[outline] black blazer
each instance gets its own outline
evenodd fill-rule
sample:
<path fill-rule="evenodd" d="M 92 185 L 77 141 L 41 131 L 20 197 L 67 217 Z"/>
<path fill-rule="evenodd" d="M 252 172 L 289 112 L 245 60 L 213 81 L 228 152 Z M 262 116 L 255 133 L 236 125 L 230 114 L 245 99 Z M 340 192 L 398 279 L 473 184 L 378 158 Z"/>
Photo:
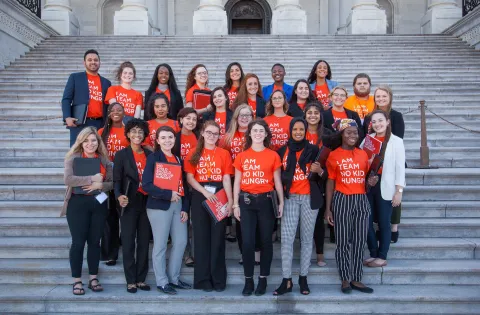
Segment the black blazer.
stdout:
<path fill-rule="evenodd" d="M 289 104 L 289 108 L 287 114 L 293 117 L 299 117 L 303 118 L 304 116 L 304 111 L 299 107 L 297 103 L 291 103 Z"/>
<path fill-rule="evenodd" d="M 405 129 L 405 125 L 404 121 L 403 116 L 400 112 L 397 111 L 392 109 L 390 113 L 390 119 L 391 123 L 392 133 L 398 137 L 403 139 L 404 137 Z M 365 117 L 364 121 L 363 130 L 365 135 L 369 134 L 368 128 L 371 121 L 371 116 L 370 114 Z"/>
<path fill-rule="evenodd" d="M 323 112 L 322 111 L 322 116 L 323 126 L 331 131 L 335 132 L 337 130 L 334 130 L 332 126 L 335 123 L 332 112 L 332 108 L 331 108 Z M 351 119 L 355 120 L 358 126 L 359 135 L 360 137 L 360 141 L 362 141 L 364 137 L 363 126 L 361 120 L 359 116 L 355 111 L 350 111 L 352 110 L 345 109 L 348 118 Z"/>
<path fill-rule="evenodd" d="M 79 72 L 70 74 L 65 87 L 61 103 L 62 103 L 62 107 L 63 119 L 64 120 L 72 115 L 71 111 L 72 111 L 71 107 L 74 106 L 84 104 L 88 104 L 90 100 L 89 90 L 86 70 L 82 72 Z M 111 82 L 107 79 L 101 76 L 100 77 L 102 93 L 103 113 L 103 117 L 106 117 L 107 113 L 107 108 L 108 106 L 105 102 L 105 97 L 108 89 L 111 85 Z"/>
<path fill-rule="evenodd" d="M 170 90 L 170 104 L 169 109 L 168 118 L 175 120 L 177 120 L 177 116 L 179 111 L 184 107 L 182 97 L 179 90 Z M 152 95 L 156 94 L 156 88 L 154 89 L 145 91 L 145 95 L 144 106 L 145 104 L 144 113 L 144 120 L 147 121 L 155 118 L 156 117 L 151 117 L 150 113 L 151 109 L 148 106 L 148 101 Z"/>
<path fill-rule="evenodd" d="M 130 185 L 129 190 L 127 196 L 132 201 L 139 187 L 140 181 L 139 182 L 138 172 L 131 145 L 115 153 L 113 175 L 115 198 L 116 200 L 120 195 L 125 195 L 128 181 L 130 181 Z M 148 157 L 152 152 L 149 149 L 144 148 L 145 155 Z"/>
<path fill-rule="evenodd" d="M 203 122 L 210 120 L 215 120 L 215 112 L 211 111 L 210 111 L 203 113 Z M 233 115 L 233 113 L 227 106 L 226 113 L 226 130 L 228 130 L 229 125 Z M 213 104 L 212 106 L 214 106 Z"/>
<path fill-rule="evenodd" d="M 312 176 L 309 182 L 310 184 L 310 201 L 311 209 L 318 209 L 322 208 L 324 204 L 324 200 L 325 186 L 328 175 L 326 168 L 325 167 L 322 177 L 318 176 Z M 308 163 L 313 163 L 315 159 L 318 154 L 319 150 L 318 146 L 309 144 L 307 145 L 311 147 L 313 153 L 312 158 Z M 279 155 L 282 162 L 287 149 L 287 145 L 281 147 L 277 152 Z M 280 171 L 284 172 L 283 164 Z"/>
<path fill-rule="evenodd" d="M 266 101 L 261 97 L 257 95 L 256 98 L 256 117 L 260 118 L 264 118 L 266 115 Z"/>
<path fill-rule="evenodd" d="M 175 136 L 175 142 L 172 152 L 175 156 L 181 156 L 181 131 L 179 131 Z M 198 131 L 194 131 L 195 137 L 196 135 L 197 141 L 199 136 Z M 192 149 L 194 149 L 193 147 Z"/>

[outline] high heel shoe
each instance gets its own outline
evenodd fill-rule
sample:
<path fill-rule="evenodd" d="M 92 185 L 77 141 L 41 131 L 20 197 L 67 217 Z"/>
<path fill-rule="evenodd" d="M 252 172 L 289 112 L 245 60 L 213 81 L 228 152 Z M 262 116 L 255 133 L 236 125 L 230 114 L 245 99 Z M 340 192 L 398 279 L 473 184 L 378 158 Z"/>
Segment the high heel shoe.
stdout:
<path fill-rule="evenodd" d="M 291 278 L 283 278 L 282 282 L 278 288 L 273 292 L 273 295 L 282 295 L 289 292 L 292 292 L 293 283 Z"/>
<path fill-rule="evenodd" d="M 252 294 L 254 290 L 254 282 L 252 277 L 248 278 L 245 278 L 245 284 L 242 293 L 243 296 L 248 296 L 252 295 Z"/>
<path fill-rule="evenodd" d="M 258 296 L 264 295 L 266 291 L 267 283 L 267 278 L 265 277 L 259 277 L 259 281 L 257 285 L 257 287 L 255 291 L 255 295 Z"/>
<path fill-rule="evenodd" d="M 298 281 L 300 288 L 300 293 L 304 295 L 306 295 L 310 294 L 310 291 L 307 280 L 307 276 L 299 276 L 299 281 Z"/>

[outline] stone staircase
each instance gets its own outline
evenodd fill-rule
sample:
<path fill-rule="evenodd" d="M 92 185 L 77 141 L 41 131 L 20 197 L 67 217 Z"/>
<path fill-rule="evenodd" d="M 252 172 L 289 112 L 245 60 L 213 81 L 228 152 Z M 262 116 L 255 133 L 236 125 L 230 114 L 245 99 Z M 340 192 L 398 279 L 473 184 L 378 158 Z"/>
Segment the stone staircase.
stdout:
<path fill-rule="evenodd" d="M 286 81 L 292 84 L 299 78 L 306 78 L 314 62 L 320 58 L 330 61 L 334 78 L 350 90 L 355 73 L 366 72 L 372 77 L 373 86 L 387 82 L 394 90 L 394 108 L 404 113 L 417 108 L 419 99 L 424 99 L 431 110 L 453 122 L 480 131 L 480 54 L 452 36 L 428 36 L 376 36 L 140 37 L 58 37 L 47 40 L 0 73 L 0 197 L 0 313 L 95 314 L 124 314 L 165 313 L 174 314 L 275 313 L 284 314 L 301 313 L 480 314 L 480 142 L 478 134 L 464 131 L 427 112 L 428 139 L 431 161 L 438 169 L 408 169 L 399 244 L 392 245 L 387 268 L 365 269 L 364 281 L 376 288 L 373 295 L 354 294 L 346 296 L 340 293 L 334 258 L 334 245 L 326 243 L 327 268 L 319 268 L 313 263 L 309 277 L 312 292 L 310 296 L 301 296 L 295 283 L 294 293 L 275 298 L 270 294 L 281 281 L 280 243 L 274 244 L 274 260 L 267 295 L 260 297 L 242 297 L 243 269 L 237 262 L 240 257 L 236 244 L 227 243 L 228 287 L 224 293 L 209 293 L 193 290 L 171 297 L 162 295 L 156 291 L 128 294 L 125 289 L 122 265 L 107 267 L 101 264 L 99 276 L 106 290 L 96 295 L 88 290 L 85 296 L 75 298 L 71 293 L 71 281 L 68 261 L 69 233 L 65 218 L 58 217 L 63 198 L 63 158 L 68 148 L 68 131 L 62 126 L 60 101 L 66 79 L 71 72 L 83 70 L 83 53 L 90 48 L 99 50 L 102 62 L 101 73 L 112 79 L 114 70 L 122 61 L 131 60 L 137 68 L 136 90 L 146 90 L 156 65 L 165 62 L 171 64 L 182 92 L 187 73 L 195 63 L 205 63 L 209 71 L 210 86 L 223 85 L 226 66 L 232 61 L 240 61 L 245 71 L 258 74 L 263 85 L 272 83 L 269 73 L 272 63 L 280 62 L 286 66 Z M 404 115 L 406 126 L 405 142 L 409 167 L 419 164 L 420 128 L 419 111 Z M 186 268 L 181 273 L 190 282 L 193 277 L 193 270 Z M 152 269 L 147 280 L 154 285 Z M 294 272 L 298 272 L 299 262 L 294 261 Z M 298 259 L 299 244 L 294 257 Z"/>

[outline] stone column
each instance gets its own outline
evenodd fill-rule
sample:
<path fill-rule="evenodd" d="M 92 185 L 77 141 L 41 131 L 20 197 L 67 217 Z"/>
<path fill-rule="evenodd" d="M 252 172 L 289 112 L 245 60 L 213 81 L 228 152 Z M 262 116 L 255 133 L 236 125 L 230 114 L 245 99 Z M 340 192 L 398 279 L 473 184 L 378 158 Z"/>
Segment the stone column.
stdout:
<path fill-rule="evenodd" d="M 337 6 L 338 4 L 339 21 L 338 26 L 336 30 L 336 34 L 344 35 L 347 34 L 347 22 L 352 6 L 352 1 L 354 0 L 339 0 Z"/>
<path fill-rule="evenodd" d="M 428 0 L 428 8 L 426 13 L 421 22 L 423 34 L 433 34 L 440 33 L 444 30 L 452 25 L 462 18 L 462 9 L 457 5 L 456 0 Z"/>
<path fill-rule="evenodd" d="M 276 5 L 272 15 L 272 25 L 271 34 L 276 35 L 303 34 L 307 34 L 307 18 L 306 13 L 301 7 L 298 0 L 277 0 L 277 5 Z"/>
<path fill-rule="evenodd" d="M 228 29 L 227 14 L 222 3 L 222 0 L 200 0 L 200 3 L 198 7 L 194 12 L 193 21 L 193 35 L 228 35 Z"/>
<path fill-rule="evenodd" d="M 42 12 L 42 19 L 43 21 L 62 35 L 79 35 L 79 24 L 78 20 L 73 13 L 70 4 L 70 0 L 46 0 L 44 8 Z"/>
<path fill-rule="evenodd" d="M 386 34 L 387 26 L 387 20 L 385 11 L 379 8 L 379 6 L 376 0 L 354 0 L 350 14 L 347 21 L 347 34 Z"/>
<path fill-rule="evenodd" d="M 151 35 L 152 31 L 152 22 L 150 17 L 148 11 L 146 4 L 146 0 L 123 0 L 123 4 L 120 11 L 115 11 L 114 22 L 114 35 Z"/>

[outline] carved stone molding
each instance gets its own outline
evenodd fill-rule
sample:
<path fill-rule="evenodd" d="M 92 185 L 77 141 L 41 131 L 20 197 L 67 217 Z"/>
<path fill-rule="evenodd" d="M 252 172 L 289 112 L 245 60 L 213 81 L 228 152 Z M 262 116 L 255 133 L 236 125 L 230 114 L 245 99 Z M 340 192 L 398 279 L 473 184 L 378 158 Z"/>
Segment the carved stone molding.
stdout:
<path fill-rule="evenodd" d="M 20 39 L 24 39 L 21 41 L 28 46 L 32 48 L 44 39 L 41 36 L 30 28 L 26 26 L 22 23 L 8 15 L 2 11 L 0 11 L 0 25 L 1 29 L 13 37 Z"/>
<path fill-rule="evenodd" d="M 244 4 L 238 6 L 234 8 L 234 12 L 232 14 L 232 18 L 253 19 L 262 19 L 263 15 L 259 10 L 252 2 Z"/>
<path fill-rule="evenodd" d="M 442 32 L 444 34 L 451 35 L 460 38 L 465 41 L 470 45 L 476 48 L 476 49 L 480 49 L 480 5 L 472 11 L 461 19 L 456 23 Z"/>

